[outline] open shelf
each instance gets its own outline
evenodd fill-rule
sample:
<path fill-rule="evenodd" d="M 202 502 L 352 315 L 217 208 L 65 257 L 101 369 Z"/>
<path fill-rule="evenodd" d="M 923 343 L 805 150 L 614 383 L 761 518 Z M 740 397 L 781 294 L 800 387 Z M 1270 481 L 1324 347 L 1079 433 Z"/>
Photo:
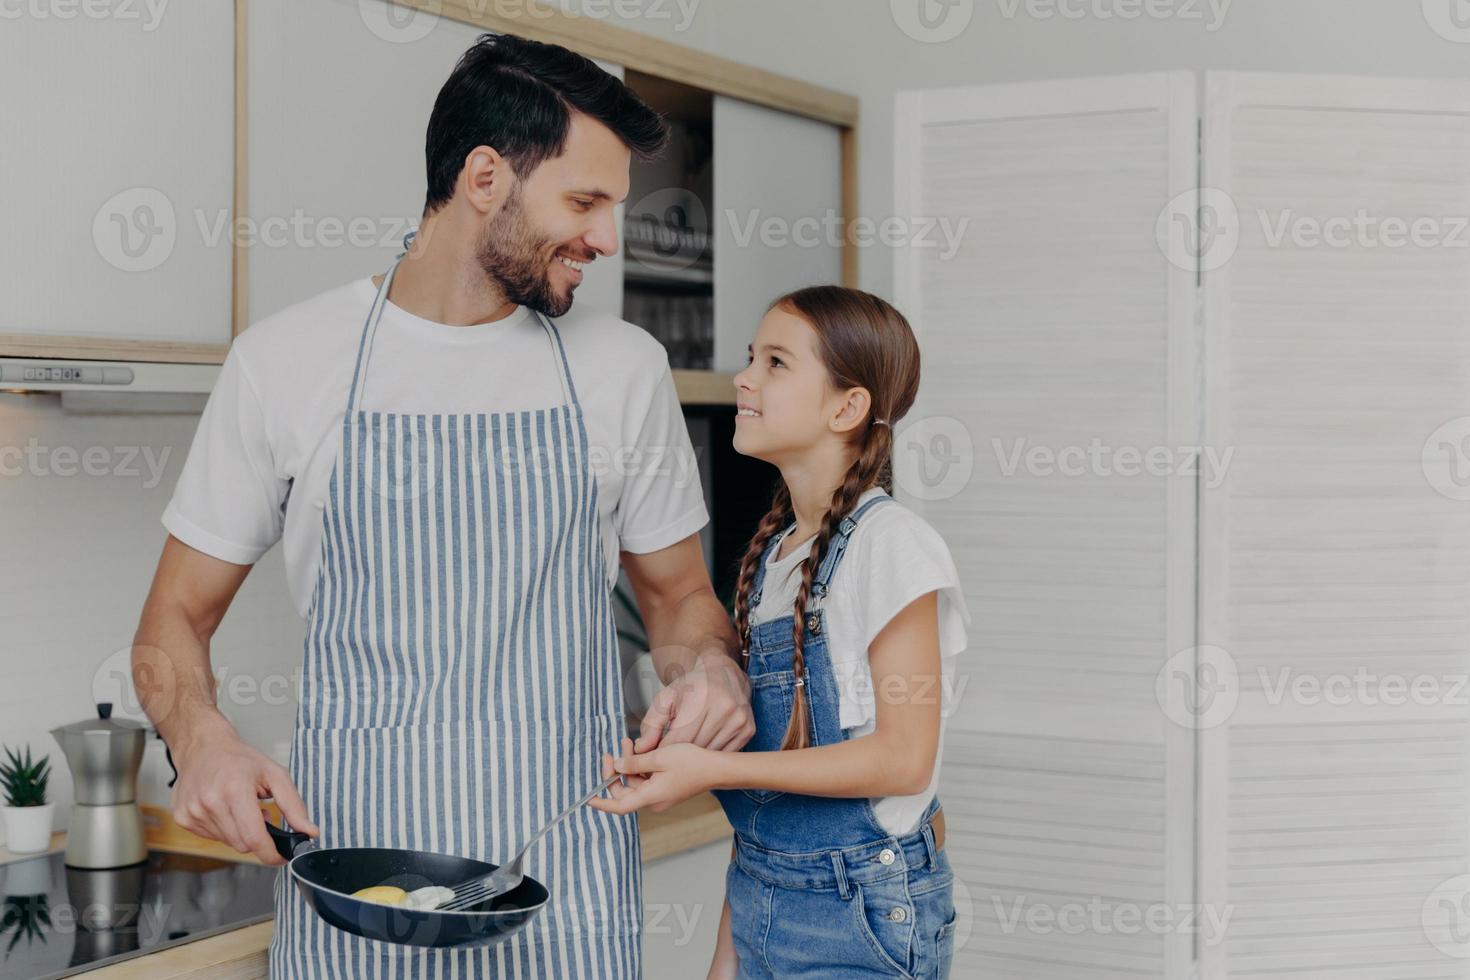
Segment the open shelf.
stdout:
<path fill-rule="evenodd" d="M 686 406 L 735 406 L 734 374 L 703 370 L 674 369 L 672 372 L 680 403 Z"/>

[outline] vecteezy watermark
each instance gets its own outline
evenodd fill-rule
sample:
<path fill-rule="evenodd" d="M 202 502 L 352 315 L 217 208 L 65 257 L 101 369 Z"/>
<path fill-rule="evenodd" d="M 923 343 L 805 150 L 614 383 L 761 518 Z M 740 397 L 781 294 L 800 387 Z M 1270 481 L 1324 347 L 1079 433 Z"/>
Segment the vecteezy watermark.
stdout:
<path fill-rule="evenodd" d="M 1155 676 L 1155 691 L 1157 702 L 1167 718 L 1181 727 L 1193 730 L 1207 730 L 1226 723 L 1233 714 L 1240 698 L 1240 679 L 1235 660 L 1225 649 L 1210 644 L 1181 650 L 1167 659 Z"/>
<path fill-rule="evenodd" d="M 974 470 L 975 456 L 974 444 L 968 429 L 959 419 L 943 416 L 929 416 L 904 420 L 893 434 L 892 470 L 895 485 L 918 500 L 935 501 L 953 498 L 968 485 Z"/>
<path fill-rule="evenodd" d="M 1430 433 L 1421 450 L 1421 468 L 1428 483 L 1436 491 L 1447 498 L 1458 501 L 1470 501 L 1470 416 L 1461 416 L 1447 421 Z"/>
<path fill-rule="evenodd" d="M 1470 215 L 1420 215 L 1413 217 L 1377 214 L 1367 208 L 1357 208 L 1352 215 L 1331 215 L 1324 217 L 1300 214 L 1289 208 L 1273 214 L 1264 209 L 1257 211 L 1266 245 L 1275 249 L 1288 244 L 1301 249 L 1324 247 L 1338 249 L 1466 248 L 1470 246 Z"/>
<path fill-rule="evenodd" d="M 287 215 L 231 217 L 229 209 L 193 209 L 192 226 L 199 242 L 208 249 L 237 245 L 248 248 L 389 248 L 399 246 L 405 234 L 416 226 L 416 216 L 356 216 L 312 215 L 299 208 Z M 93 218 L 93 241 L 98 254 L 113 267 L 125 272 L 147 272 L 162 266 L 175 250 L 182 229 L 173 203 L 161 190 L 149 187 L 134 187 L 113 195 L 99 207 Z"/>
<path fill-rule="evenodd" d="M 1352 671 L 1323 674 L 1299 672 L 1288 666 L 1280 667 L 1273 671 L 1263 666 L 1256 670 L 1266 704 L 1274 706 L 1288 702 L 1306 706 L 1326 705 L 1331 707 L 1362 706 L 1470 707 L 1470 674 L 1422 674 L 1378 673 L 1362 665 Z"/>
<path fill-rule="evenodd" d="M 1470 874 L 1463 874 L 1444 880 L 1427 895 L 1421 908 L 1421 925 L 1424 935 L 1437 950 L 1445 956 L 1457 959 L 1470 959 Z"/>
<path fill-rule="evenodd" d="M 156 188 L 136 187 L 119 192 L 103 203 L 93 217 L 93 241 L 100 256 L 112 266 L 124 272 L 146 272 L 161 266 L 172 253 L 177 238 L 177 225 L 174 208 L 169 198 Z"/>
<path fill-rule="evenodd" d="M 1179 726 L 1196 730 L 1210 729 L 1228 722 L 1238 707 L 1247 678 L 1253 679 L 1250 695 L 1265 707 L 1276 708 L 1285 705 L 1313 708 L 1394 708 L 1407 707 L 1470 709 L 1470 675 L 1450 672 L 1413 674 L 1376 671 L 1367 665 L 1329 672 L 1299 670 L 1290 665 L 1257 665 L 1254 671 L 1243 676 L 1234 658 L 1220 646 L 1199 646 L 1180 651 L 1168 659 L 1155 677 L 1157 701 L 1167 717 Z"/>
<path fill-rule="evenodd" d="M 1003 18 L 1013 21 L 1020 13 L 1034 20 L 1061 19 L 1065 20 L 1130 21 L 1142 19 L 1158 20 L 1201 21 L 1206 32 L 1216 32 L 1223 25 L 1234 0 L 995 0 Z"/>
<path fill-rule="evenodd" d="M 1041 936 L 1057 934 L 1070 935 L 1178 935 L 1197 936 L 1204 945 L 1213 946 L 1225 940 L 1234 905 L 1149 903 L 1120 902 L 1093 896 L 1085 902 L 1049 903 L 1029 900 L 1026 895 L 1016 895 L 1007 902 L 1001 895 L 992 895 L 991 900 L 1002 934 L 1012 935 L 1019 931 Z"/>
<path fill-rule="evenodd" d="M 5 931 L 19 930 L 10 945 L 12 951 L 27 923 L 44 925 L 47 936 L 69 936 L 79 931 L 125 935 L 144 947 L 151 947 L 164 938 L 164 931 L 175 909 L 171 902 L 92 902 L 78 905 L 68 902 L 53 902 L 48 891 L 22 895 L 12 892 L 5 896 L 3 908 Z M 11 889 L 24 882 L 24 873 L 13 869 L 12 874 L 19 881 L 6 883 Z"/>
<path fill-rule="evenodd" d="M 437 27 L 442 9 L 442 0 L 424 0 L 418 5 L 411 7 L 385 0 L 358 0 L 359 17 L 366 28 L 375 36 L 390 43 L 411 43 L 419 41 L 428 36 Z"/>
<path fill-rule="evenodd" d="M 1470 214 L 1391 214 L 1360 206 L 1346 214 L 1304 214 L 1292 208 L 1255 210 L 1252 215 L 1259 227 L 1261 244 L 1268 248 L 1363 250 L 1440 249 L 1470 249 Z M 1230 261 L 1237 252 L 1247 220 L 1232 197 L 1220 189 L 1208 188 L 1179 194 L 1166 205 L 1157 218 L 1155 232 L 1159 248 L 1172 264 L 1189 271 L 1215 271 Z"/>
<path fill-rule="evenodd" d="M 548 0 L 465 0 L 460 6 L 473 15 L 490 15 L 502 20 L 539 21 L 569 15 L 588 20 L 653 21 L 672 22 L 672 32 L 681 33 L 690 28 L 701 0 L 563 0 L 559 3 Z M 364 25 L 376 36 L 391 43 L 411 43 L 427 37 L 437 25 L 443 7 L 442 0 L 419 0 L 413 8 L 380 0 L 358 0 L 359 14 Z"/>
<path fill-rule="evenodd" d="M 643 934 L 653 936 L 671 936 L 674 948 L 682 948 L 694 941 L 697 927 L 705 909 L 704 903 L 644 903 Z"/>
<path fill-rule="evenodd" d="M 1421 0 L 1421 9 L 1424 19 L 1435 33 L 1444 39 L 1457 43 L 1470 44 L 1470 3 L 1465 0 Z"/>
<path fill-rule="evenodd" d="M 836 248 L 849 244 L 862 248 L 880 244 L 890 248 L 906 247 L 937 250 L 940 261 L 951 260 L 959 250 L 970 222 L 968 216 L 957 219 L 930 216 L 908 217 L 891 216 L 881 219 L 859 216 L 847 222 L 835 211 L 796 217 L 766 214 L 755 209 L 742 214 L 726 209 L 725 216 L 736 247 L 746 248 L 755 240 L 767 248 L 780 248 L 792 245 L 804 248 L 829 247 Z"/>
<path fill-rule="evenodd" d="M 165 445 L 160 451 L 151 446 L 99 446 L 46 445 L 31 436 L 24 446 L 0 445 L 0 477 L 71 478 L 82 476 L 97 478 L 135 479 L 141 477 L 143 489 L 154 489 L 161 481 L 173 447 Z"/>
<path fill-rule="evenodd" d="M 1175 267 L 1192 273 L 1213 271 L 1222 267 L 1234 256 L 1240 241 L 1240 216 L 1234 200 L 1225 192 L 1215 188 L 1200 188 L 1186 191 L 1172 198 L 1160 212 L 1155 225 L 1155 240 L 1163 255 Z"/>
<path fill-rule="evenodd" d="M 19 20 L 23 19 L 68 21 L 77 19 L 129 21 L 139 21 L 144 32 L 152 32 L 158 28 L 170 0 L 0 0 L 0 20 Z"/>
<path fill-rule="evenodd" d="M 941 43 L 954 39 L 966 30 L 975 13 L 975 0 L 890 0 L 890 12 L 895 24 L 904 34 L 917 41 L 925 43 Z"/>
<path fill-rule="evenodd" d="M 1030 476 L 1098 477 L 1173 476 L 1202 477 L 1205 486 L 1213 490 L 1223 484 L 1235 447 L 1227 447 L 1222 454 L 1214 446 L 1144 447 L 1128 446 L 1110 447 L 1095 436 L 1086 446 L 1076 445 L 1056 447 L 1040 445 L 1028 446 L 1025 438 L 1016 439 L 1008 449 L 1000 438 L 992 438 L 992 445 L 1001 474 L 1007 478 L 1015 476 L 1024 463 L 1025 472 Z"/>

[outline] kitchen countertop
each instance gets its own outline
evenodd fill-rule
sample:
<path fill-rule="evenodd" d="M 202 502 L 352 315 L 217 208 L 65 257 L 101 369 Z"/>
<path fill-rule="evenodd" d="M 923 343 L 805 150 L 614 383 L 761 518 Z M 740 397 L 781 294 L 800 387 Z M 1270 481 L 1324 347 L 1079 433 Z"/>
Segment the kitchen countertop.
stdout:
<path fill-rule="evenodd" d="M 266 954 L 274 923 L 265 922 L 184 944 L 83 974 L 96 980 L 255 980 L 268 976 Z M 716 799 L 708 792 L 661 813 L 638 813 L 643 860 L 647 863 L 728 837 L 732 831 Z M 177 827 L 164 809 L 144 807 L 147 840 L 152 848 L 202 856 L 256 862 L 253 856 L 239 854 L 227 845 L 197 837 Z M 37 856 L 13 854 L 0 846 L 0 864 Z M 56 833 L 47 854 L 65 847 L 65 833 Z"/>

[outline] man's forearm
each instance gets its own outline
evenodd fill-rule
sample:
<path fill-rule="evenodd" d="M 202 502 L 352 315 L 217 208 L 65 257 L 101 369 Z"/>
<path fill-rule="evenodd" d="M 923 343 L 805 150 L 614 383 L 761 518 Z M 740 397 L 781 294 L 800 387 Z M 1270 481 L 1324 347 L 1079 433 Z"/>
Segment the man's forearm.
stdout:
<path fill-rule="evenodd" d="M 703 588 L 694 591 L 667 607 L 650 610 L 646 615 L 646 624 L 655 670 L 661 681 L 668 683 L 694 668 L 699 657 L 705 655 L 721 655 L 734 662 L 738 652 L 738 642 L 727 613 L 710 588 Z"/>
<path fill-rule="evenodd" d="M 142 707 L 165 742 L 175 754 L 185 751 L 193 739 L 217 730 L 233 731 L 232 727 L 217 706 L 209 656 L 209 636 L 196 630 L 182 613 L 165 608 L 161 603 L 150 601 L 144 609 L 132 648 L 132 670 L 134 682 Z"/>

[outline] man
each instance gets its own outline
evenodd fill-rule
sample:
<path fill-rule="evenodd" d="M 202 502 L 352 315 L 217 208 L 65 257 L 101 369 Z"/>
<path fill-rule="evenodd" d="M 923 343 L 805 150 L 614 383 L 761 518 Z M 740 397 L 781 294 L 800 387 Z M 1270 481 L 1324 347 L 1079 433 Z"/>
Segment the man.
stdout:
<path fill-rule="evenodd" d="M 602 753 L 619 754 L 623 723 L 622 681 L 610 595 L 620 560 L 633 585 L 665 688 L 643 724 L 635 752 L 676 740 L 737 751 L 755 730 L 732 628 L 710 585 L 696 532 L 708 520 L 696 475 L 676 461 L 693 457 L 663 350 L 648 334 L 605 313 L 567 315 L 585 264 L 617 251 L 613 207 L 628 195 L 630 158 L 657 154 L 669 138 L 660 118 L 617 80 L 574 52 L 509 36 L 484 36 L 463 56 L 437 98 L 427 130 L 428 197 L 421 225 L 387 275 L 360 279 L 264 319 L 234 342 L 163 520 L 169 533 L 135 640 L 134 669 L 142 699 L 180 768 L 173 813 L 183 827 L 278 865 L 257 801 L 273 796 L 292 825 L 333 846 L 392 846 L 506 861 L 549 818 L 599 782 Z M 530 853 L 527 870 L 550 885 L 552 900 L 524 931 L 498 947 L 454 953 L 362 941 L 315 918 L 293 887 L 278 887 L 271 976 L 637 977 L 642 888 L 635 821 L 583 808 Z M 208 643 L 253 562 L 280 539 L 292 594 L 307 623 L 302 692 L 289 773 L 243 742 L 215 706 Z"/>

